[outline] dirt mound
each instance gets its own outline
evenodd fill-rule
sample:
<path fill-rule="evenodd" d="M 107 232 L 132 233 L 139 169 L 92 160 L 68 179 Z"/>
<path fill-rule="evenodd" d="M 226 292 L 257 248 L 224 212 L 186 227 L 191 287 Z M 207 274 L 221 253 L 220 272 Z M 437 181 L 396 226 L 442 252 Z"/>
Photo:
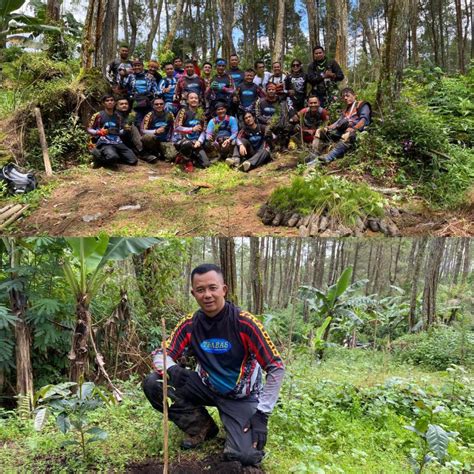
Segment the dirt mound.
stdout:
<path fill-rule="evenodd" d="M 204 473 L 221 474 L 265 474 L 262 469 L 254 467 L 243 467 L 240 462 L 228 462 L 224 461 L 222 455 L 218 455 L 199 460 L 188 460 L 170 464 L 169 471 L 172 474 L 200 474 Z M 162 472 L 163 468 L 163 464 L 161 460 L 153 459 L 148 459 L 141 463 L 134 463 L 127 466 L 126 474 L 154 474 Z"/>

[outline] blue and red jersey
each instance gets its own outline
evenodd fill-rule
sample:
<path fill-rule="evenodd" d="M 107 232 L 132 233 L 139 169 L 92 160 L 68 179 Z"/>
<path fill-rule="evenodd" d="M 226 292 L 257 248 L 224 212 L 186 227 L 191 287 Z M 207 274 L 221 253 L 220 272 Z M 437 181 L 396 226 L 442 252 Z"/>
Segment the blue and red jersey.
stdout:
<path fill-rule="evenodd" d="M 180 321 L 167 341 L 167 359 L 173 365 L 185 352 L 195 357 L 198 363 L 196 370 L 204 384 L 217 394 L 230 398 L 244 398 L 254 394 L 259 395 L 259 407 L 262 411 L 270 412 L 276 402 L 284 372 L 284 367 L 282 359 L 261 322 L 248 312 L 244 311 L 227 301 L 222 311 L 214 317 L 209 317 L 200 310 Z M 153 361 L 156 369 L 161 372 L 163 365 L 162 349 L 157 349 L 153 354 Z M 267 373 L 266 383 L 262 393 L 262 369 Z"/>

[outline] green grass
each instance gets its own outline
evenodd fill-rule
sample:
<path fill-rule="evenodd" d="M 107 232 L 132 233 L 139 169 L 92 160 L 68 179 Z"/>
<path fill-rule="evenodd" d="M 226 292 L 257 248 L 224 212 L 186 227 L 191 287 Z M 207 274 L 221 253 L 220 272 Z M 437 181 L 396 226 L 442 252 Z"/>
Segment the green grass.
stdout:
<path fill-rule="evenodd" d="M 386 201 L 380 194 L 370 189 L 367 185 L 352 183 L 344 178 L 315 174 L 306 178 L 296 177 L 289 186 L 282 186 L 276 189 L 270 197 L 269 204 L 279 212 L 296 212 L 302 215 L 308 215 L 312 213 L 319 215 L 323 214 L 345 224 L 354 225 L 357 216 L 363 219 L 369 216 L 378 217 L 383 215 Z"/>
<path fill-rule="evenodd" d="M 460 434 L 449 446 L 448 463 L 460 463 L 456 469 L 433 464 L 425 472 L 460 472 L 462 466 L 467 472 L 474 463 L 474 395 L 472 380 L 473 372 L 468 373 L 469 381 L 457 389 L 455 397 L 452 393 L 450 376 L 446 371 L 432 372 L 397 362 L 389 353 L 337 348 L 328 351 L 326 359 L 320 364 L 313 362 L 305 350 L 296 349 L 293 361 L 288 364 L 287 373 L 279 401 L 270 420 L 269 438 L 264 468 L 269 473 L 403 473 L 412 472 L 408 459 L 411 450 L 420 446 L 416 435 L 403 427 L 415 421 L 417 414 L 416 401 L 421 399 L 427 403 L 442 404 L 446 407 L 434 421 L 450 431 L 456 431 Z M 143 395 L 138 378 L 121 384 L 125 394 L 123 402 L 108 409 L 100 408 L 90 414 L 91 420 L 108 432 L 109 436 L 105 442 L 90 444 L 90 458 L 85 462 L 73 447 L 61 448 L 61 443 L 67 438 L 57 430 L 52 419 L 48 420 L 45 430 L 40 433 L 34 432 L 31 421 L 23 421 L 13 416 L 0 419 L 0 472 L 84 472 L 93 468 L 105 471 L 123 472 L 127 464 L 150 458 L 161 459 L 162 441 L 161 415 L 152 409 Z M 196 452 L 182 454 L 178 447 L 183 435 L 173 424 L 170 431 L 171 459 L 201 458 L 220 451 L 222 445 L 217 441 L 207 443 Z M 211 409 L 212 414 L 217 421 L 216 409 Z"/>

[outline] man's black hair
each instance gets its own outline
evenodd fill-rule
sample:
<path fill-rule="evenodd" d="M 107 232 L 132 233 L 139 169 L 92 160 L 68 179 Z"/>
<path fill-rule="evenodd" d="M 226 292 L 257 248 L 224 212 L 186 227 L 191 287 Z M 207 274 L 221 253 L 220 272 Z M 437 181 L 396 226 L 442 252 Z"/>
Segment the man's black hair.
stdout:
<path fill-rule="evenodd" d="M 130 49 L 129 46 L 129 44 L 125 42 L 121 42 L 119 45 L 119 48 L 125 48 Z"/>
<path fill-rule="evenodd" d="M 325 51 L 324 47 L 320 46 L 322 45 L 318 45 L 314 47 L 312 51 L 314 55 L 314 52 L 317 50 L 322 50 L 324 53 Z"/>
<path fill-rule="evenodd" d="M 105 103 L 106 100 L 110 98 L 114 99 L 115 101 L 115 99 L 114 95 L 110 94 L 106 94 L 102 96 L 101 101 L 102 104 Z"/>
<path fill-rule="evenodd" d="M 354 90 L 352 88 L 348 87 L 344 88 L 343 88 L 341 92 L 341 96 L 343 96 L 347 93 L 349 93 L 355 96 L 356 95 Z"/>
<path fill-rule="evenodd" d="M 193 279 L 196 274 L 198 275 L 202 275 L 212 271 L 214 271 L 218 274 L 223 276 L 223 274 L 222 269 L 218 266 L 214 264 L 205 263 L 198 266 L 193 269 L 191 273 L 191 284 L 193 281 Z"/>
<path fill-rule="evenodd" d="M 272 66 L 276 64 L 279 64 L 281 67 L 282 65 L 281 61 L 274 61 L 272 64 Z"/>
<path fill-rule="evenodd" d="M 262 64 L 265 65 L 265 62 L 262 60 L 257 60 L 256 62 L 255 60 L 254 66 L 256 69 L 258 64 Z"/>
<path fill-rule="evenodd" d="M 308 104 L 310 99 L 318 99 L 318 102 L 320 102 L 320 98 L 318 96 L 314 94 L 310 94 L 308 97 L 307 102 L 308 100 Z"/>
<path fill-rule="evenodd" d="M 173 58 L 173 63 L 177 60 L 181 60 L 182 62 L 182 58 L 181 56 L 177 56 Z"/>
<path fill-rule="evenodd" d="M 255 74 L 256 73 L 255 69 L 251 68 L 249 68 L 245 70 L 246 73 L 250 73 L 251 72 Z"/>
<path fill-rule="evenodd" d="M 235 57 L 239 58 L 238 54 L 234 53 L 233 53 L 229 56 L 231 57 Z"/>
<path fill-rule="evenodd" d="M 163 69 L 168 65 L 174 66 L 173 65 L 173 63 L 171 62 L 165 62 L 162 67 L 163 67 Z"/>
<path fill-rule="evenodd" d="M 207 62 L 205 62 L 201 65 L 204 67 L 206 65 L 210 65 L 212 69 L 213 66 L 212 63 L 205 61 Z"/>
<path fill-rule="evenodd" d="M 120 96 L 116 98 L 116 102 L 123 100 L 127 100 L 125 101 L 129 102 L 129 98 L 126 96 Z"/>

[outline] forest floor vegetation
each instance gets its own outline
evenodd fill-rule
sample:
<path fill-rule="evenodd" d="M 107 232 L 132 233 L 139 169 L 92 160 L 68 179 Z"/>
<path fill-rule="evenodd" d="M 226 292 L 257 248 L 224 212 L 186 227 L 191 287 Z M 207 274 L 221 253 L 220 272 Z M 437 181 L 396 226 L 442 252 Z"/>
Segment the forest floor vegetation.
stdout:
<path fill-rule="evenodd" d="M 278 404 L 270 420 L 268 454 L 261 469 L 269 473 L 380 473 L 412 473 L 410 458 L 417 460 L 424 447 L 418 435 L 406 428 L 415 424 L 429 410 L 433 411 L 431 422 L 440 426 L 450 435 L 445 457 L 441 463 L 435 459 L 423 468 L 426 473 L 469 472 L 474 465 L 474 399 L 472 371 L 454 366 L 449 370 L 433 371 L 401 362 L 388 352 L 359 349 L 330 348 L 323 363 L 317 363 L 305 348 L 296 348 L 288 365 L 288 372 Z M 105 442 L 90 444 L 86 460 L 77 450 L 77 446 L 62 447 L 62 443 L 70 437 L 59 432 L 51 416 L 42 432 L 35 432 L 32 420 L 23 420 L 12 412 L 2 411 L 0 421 L 0 464 L 2 472 L 83 472 L 97 468 L 119 472 L 152 472 L 162 461 L 162 416 L 152 409 L 142 393 L 139 376 L 120 383 L 125 396 L 121 404 L 95 409 L 88 418 L 109 433 Z M 222 471 L 222 460 L 219 455 L 223 445 L 223 433 L 194 452 L 181 452 L 178 447 L 183 434 L 171 424 L 170 438 L 172 472 L 194 472 L 193 468 L 216 469 L 211 472 L 235 472 L 231 470 Z M 210 412 L 218 422 L 218 414 L 211 407 Z"/>

